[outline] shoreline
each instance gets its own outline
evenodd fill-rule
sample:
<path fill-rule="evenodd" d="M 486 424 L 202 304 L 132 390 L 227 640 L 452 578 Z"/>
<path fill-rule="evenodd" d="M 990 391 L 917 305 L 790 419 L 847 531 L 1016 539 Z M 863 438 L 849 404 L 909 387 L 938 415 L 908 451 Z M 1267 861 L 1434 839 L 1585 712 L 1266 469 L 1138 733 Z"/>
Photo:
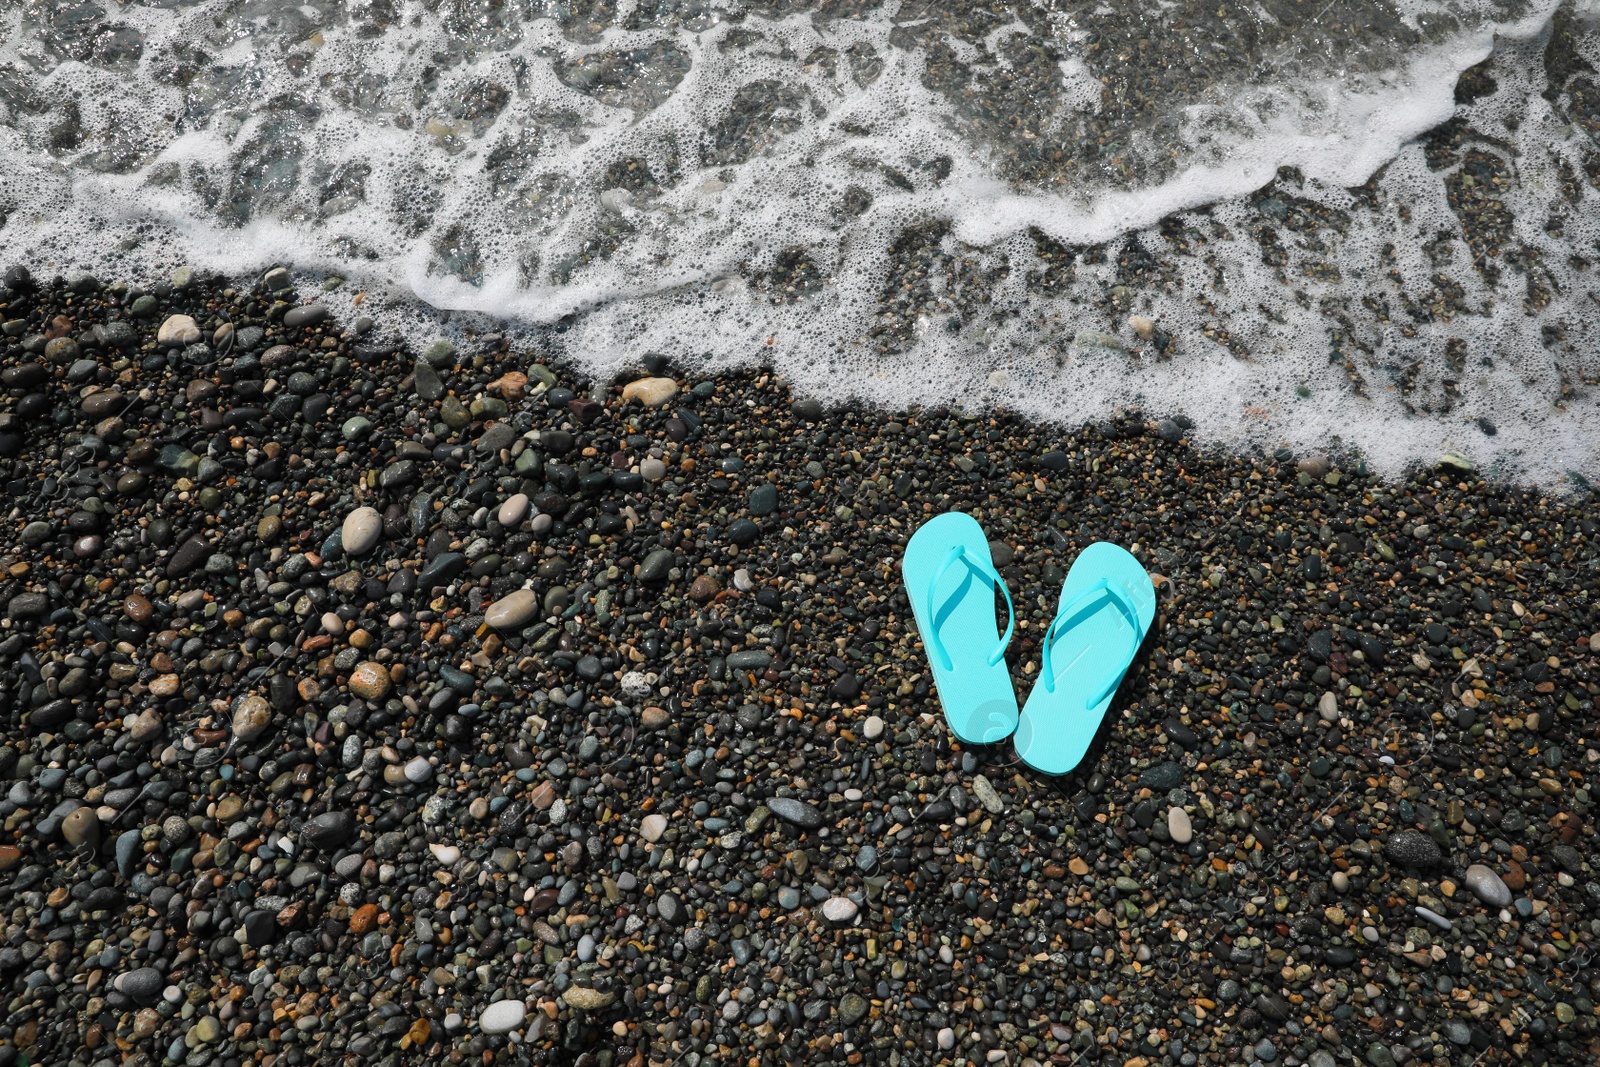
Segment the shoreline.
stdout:
<path fill-rule="evenodd" d="M 1600 1056 L 1593 990 L 1577 973 L 1599 942 L 1591 787 L 1600 679 L 1600 536 L 1586 494 L 1563 500 L 1443 468 L 1388 483 L 1313 455 L 1235 456 L 1192 449 L 1179 422 L 1130 417 L 1067 434 L 998 413 L 827 411 L 761 369 L 689 378 L 663 362 L 603 386 L 504 345 L 393 347 L 297 303 L 278 274 L 248 290 L 205 279 L 142 294 L 21 284 L 6 291 L 0 407 L 3 704 L 0 971 L 0 1065 L 129 1052 L 157 1061 L 477 1058 L 617 1064 L 722 1062 L 733 1051 L 783 1062 L 1132 1063 L 1458 1063 Z M 955 507 L 984 523 L 1019 613 L 1008 662 L 1023 694 L 1066 567 L 1091 540 L 1117 540 L 1165 579 L 1157 624 L 1083 769 L 1057 782 L 1020 768 L 1008 751 L 961 751 L 942 725 L 898 575 L 899 550 L 918 522 Z M 656 408 L 622 398 L 638 377 L 665 394 Z M 171 315 L 193 315 L 195 336 L 156 340 Z"/>
<path fill-rule="evenodd" d="M 1116 233 L 1067 228 L 1054 189 L 1161 200 L 1166 165 L 1226 168 L 1241 145 L 1273 143 L 1272 108 L 1228 92 L 1229 107 L 1195 103 L 1196 129 L 1118 125 L 1153 99 L 1209 93 L 1162 75 L 1174 68 L 1204 80 L 1182 40 L 1238 21 L 1305 48 L 1302 30 L 1397 48 L 1366 19 L 1351 39 L 1317 18 L 1279 22 L 1179 6 L 1165 32 L 1145 40 L 1139 15 L 1105 9 L 1095 17 L 1113 86 L 1081 70 L 1066 81 L 1106 89 L 1105 108 L 1062 109 L 1055 37 L 1040 21 L 1029 34 L 971 37 L 975 64 L 950 55 L 924 73 L 959 132 L 944 148 L 895 146 L 851 122 L 831 150 L 877 162 L 792 187 L 791 153 L 819 128 L 757 118 L 794 88 L 751 91 L 708 135 L 742 142 L 740 164 L 716 168 L 628 125 L 650 150 L 601 151 L 604 134 L 563 150 L 495 143 L 481 127 L 444 135 L 420 87 L 403 111 L 434 174 L 458 173 L 460 183 L 319 164 L 322 137 L 292 145 L 298 166 L 268 180 L 261 139 L 234 144 L 202 118 L 192 135 L 217 142 L 190 160 L 155 141 L 112 159 L 81 146 L 120 135 L 62 120 L 86 140 L 18 149 L 17 203 L 0 206 L 0 259 L 155 277 L 188 262 L 242 274 L 289 260 L 344 289 L 314 297 L 354 317 L 357 288 L 415 343 L 441 328 L 434 305 L 456 307 L 450 330 L 481 314 L 499 315 L 510 337 L 536 335 L 595 375 L 656 350 L 709 369 L 765 361 L 807 393 L 887 407 L 939 402 L 1009 410 L 1042 420 L 1110 419 L 1134 403 L 1154 417 L 1190 417 L 1197 440 L 1235 449 L 1359 447 L 1373 469 L 1395 479 L 1454 450 L 1495 477 L 1584 492 L 1599 476 L 1600 323 L 1593 297 L 1600 175 L 1584 146 L 1600 133 L 1600 112 L 1589 74 L 1600 61 L 1592 17 L 1567 2 L 1538 36 L 1501 38 L 1488 58 L 1454 78 L 1453 115 L 1402 144 L 1361 184 L 1347 187 L 1299 150 L 1260 156 L 1252 182 L 1221 181 L 1214 199 Z M 901 43 L 857 56 L 879 74 L 884 58 L 942 55 L 944 34 L 973 31 L 999 8 L 909 21 Z M 999 230 L 973 234 L 961 222 L 974 207 L 956 189 L 973 180 L 1007 182 L 1007 198 L 1042 198 Z M 311 124 L 377 131 L 334 92 Z M 1358 110 L 1353 122 L 1416 128 L 1420 116 Z M 1130 139 L 1174 146 L 1166 162 L 1110 148 Z M 1048 147 L 1100 144 L 1107 155 L 1074 163 Z M 1426 78 L 1430 117 L 1444 117 L 1449 94 Z M 848 76 L 834 87 L 843 107 L 869 86 Z M 824 49 L 815 57 L 830 78 L 854 67 Z M 1254 134 L 1229 135 L 1232 105 Z M 1305 91 L 1269 78 L 1261 91 Z M 1290 119 L 1281 134 L 1314 134 Z"/>

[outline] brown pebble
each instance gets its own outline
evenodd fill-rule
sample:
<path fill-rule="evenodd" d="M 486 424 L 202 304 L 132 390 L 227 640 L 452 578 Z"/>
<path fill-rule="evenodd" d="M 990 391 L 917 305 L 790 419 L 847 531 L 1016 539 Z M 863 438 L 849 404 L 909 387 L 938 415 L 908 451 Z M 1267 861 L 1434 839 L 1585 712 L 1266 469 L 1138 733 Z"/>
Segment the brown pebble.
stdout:
<path fill-rule="evenodd" d="M 231 724 L 234 735 L 242 742 L 253 742 L 267 729 L 271 721 L 271 709 L 267 700 L 258 694 L 247 694 L 239 699 L 235 706 Z"/>
<path fill-rule="evenodd" d="M 1508 864 L 1507 870 L 1502 876 L 1502 880 L 1508 888 L 1515 892 L 1524 888 L 1526 884 L 1526 875 L 1519 863 L 1513 861 Z"/>
<path fill-rule="evenodd" d="M 357 665 L 350 675 L 349 684 L 350 690 L 366 701 L 380 700 L 387 696 L 393 685 L 388 671 L 380 664 L 371 661 L 367 661 Z"/>
<path fill-rule="evenodd" d="M 720 587 L 716 580 L 706 575 L 701 575 L 694 580 L 688 592 L 689 599 L 699 602 L 703 602 L 712 598 L 720 591 Z"/>
<path fill-rule="evenodd" d="M 22 854 L 20 849 L 11 845 L 0 845 L 0 871 L 7 871 L 12 869 L 20 862 Z"/>
<path fill-rule="evenodd" d="M 84 399 L 79 407 L 86 416 L 93 418 L 98 418 L 109 415 L 119 410 L 124 404 L 124 400 L 121 394 L 113 390 L 107 390 L 92 394 Z"/>
<path fill-rule="evenodd" d="M 666 725 L 670 718 L 670 713 L 663 708 L 653 706 L 644 708 L 640 714 L 640 722 L 644 729 L 651 731 L 656 730 Z"/>
<path fill-rule="evenodd" d="M 128 727 L 129 733 L 134 741 L 141 742 L 151 739 L 160 733 L 163 723 L 161 716 L 152 709 L 146 709 L 132 719 Z"/>
<path fill-rule="evenodd" d="M 98 846 L 100 835 L 99 819 L 94 810 L 88 807 L 79 807 L 67 815 L 61 824 L 61 832 L 68 844 L 76 848 L 86 846 L 92 848 Z"/>
<path fill-rule="evenodd" d="M 350 926 L 351 932 L 357 935 L 363 935 L 370 931 L 377 921 L 378 909 L 375 904 L 369 903 L 361 906 L 352 913 L 350 920 Z"/>
<path fill-rule="evenodd" d="M 150 601 L 142 595 L 136 593 L 128 595 L 124 600 L 122 606 L 123 612 L 129 620 L 138 623 L 146 622 L 152 617 L 153 607 Z"/>

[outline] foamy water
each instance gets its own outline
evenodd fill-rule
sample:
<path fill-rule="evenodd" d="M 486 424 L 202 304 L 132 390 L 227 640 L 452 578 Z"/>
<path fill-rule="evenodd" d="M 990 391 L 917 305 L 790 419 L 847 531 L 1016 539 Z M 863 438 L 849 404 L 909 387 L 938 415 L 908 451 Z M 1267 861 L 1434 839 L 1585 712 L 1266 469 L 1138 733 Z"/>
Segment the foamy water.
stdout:
<path fill-rule="evenodd" d="M 461 329 L 434 311 L 483 314 L 602 374 L 658 350 L 689 364 L 772 363 L 806 392 L 893 407 L 910 403 L 997 404 L 1070 425 L 1128 406 L 1192 417 L 1203 440 L 1237 447 L 1352 448 L 1388 474 L 1455 449 L 1496 474 L 1556 485 L 1598 475 L 1600 270 L 1600 13 L 1594 0 L 1333 0 L 1325 6 L 1279 0 L 1233 11 L 1217 3 L 727 3 L 693 0 L 604 4 L 175 0 L 0 5 L 0 260 L 143 282 L 182 263 L 238 275 L 292 263 L 312 291 L 326 274 L 348 279 L 331 304 L 365 291 L 413 335 Z"/>

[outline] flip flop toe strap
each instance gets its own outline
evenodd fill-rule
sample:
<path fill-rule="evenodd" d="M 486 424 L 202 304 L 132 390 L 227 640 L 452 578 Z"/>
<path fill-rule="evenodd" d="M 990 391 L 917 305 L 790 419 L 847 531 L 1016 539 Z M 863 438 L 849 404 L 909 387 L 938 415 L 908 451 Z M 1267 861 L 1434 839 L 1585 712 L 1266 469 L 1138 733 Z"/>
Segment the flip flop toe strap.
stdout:
<path fill-rule="evenodd" d="M 927 587 L 926 612 L 929 628 L 928 644 L 945 670 L 953 670 L 953 660 L 939 635 L 938 616 L 936 609 L 935 594 L 940 581 L 951 567 L 961 562 L 1003 595 L 1008 611 L 1008 624 L 998 644 L 988 657 L 987 662 L 992 667 L 1000 662 L 1012 636 L 1015 623 L 1014 609 L 1009 591 L 998 573 L 987 563 L 968 553 L 964 545 L 954 545 L 949 550 Z M 945 605 L 963 589 L 964 584 L 945 599 Z"/>
<path fill-rule="evenodd" d="M 1107 599 L 1117 607 L 1129 624 L 1133 639 L 1132 648 L 1135 652 L 1144 638 L 1138 616 L 1138 608 L 1119 585 L 1106 578 L 1102 578 L 1095 581 L 1061 607 L 1046 633 L 1043 643 L 1042 662 L 1042 681 L 1048 693 L 1056 690 L 1056 676 L 1052 661 L 1052 648 L 1056 641 L 1069 629 L 1088 616 L 1083 608 Z M 1110 678 L 1085 706 L 1091 708 L 1097 705 L 1115 690 L 1123 677 L 1119 673 Z"/>

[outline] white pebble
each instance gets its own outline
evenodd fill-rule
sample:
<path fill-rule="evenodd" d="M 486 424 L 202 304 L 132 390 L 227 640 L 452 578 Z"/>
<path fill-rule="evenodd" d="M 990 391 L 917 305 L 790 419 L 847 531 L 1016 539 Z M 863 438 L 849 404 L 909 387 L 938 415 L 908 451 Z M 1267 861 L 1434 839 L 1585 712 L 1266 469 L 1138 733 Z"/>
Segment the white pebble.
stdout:
<path fill-rule="evenodd" d="M 485 621 L 489 626 L 499 629 L 517 630 L 523 627 L 537 615 L 540 609 L 540 603 L 537 594 L 528 589 L 519 589 L 511 592 L 493 602 L 485 614 Z"/>
<path fill-rule="evenodd" d="M 426 757 L 416 756 L 404 765 L 403 772 L 408 781 L 418 784 L 428 781 L 433 776 L 433 766 Z"/>
<path fill-rule="evenodd" d="M 1001 814 L 1004 810 L 1004 800 L 985 776 L 979 775 L 973 779 L 973 794 L 987 811 L 993 814 Z"/>
<path fill-rule="evenodd" d="M 1333 889 L 1341 894 L 1347 892 L 1349 888 L 1349 877 L 1344 871 L 1336 871 L 1331 877 L 1331 884 Z"/>
<path fill-rule="evenodd" d="M 458 847 L 440 844 L 430 844 L 429 847 L 431 852 L 442 865 L 447 866 L 453 865 L 459 860 L 461 852 Z"/>
<path fill-rule="evenodd" d="M 939 1030 L 937 1036 L 937 1041 L 940 1049 L 948 1051 L 954 1048 L 955 1044 L 955 1034 L 952 1028 L 944 1027 Z"/>
<path fill-rule="evenodd" d="M 653 813 L 644 817 L 640 826 L 640 834 L 648 842 L 654 843 L 660 839 L 667 829 L 668 823 L 667 817 L 659 813 Z"/>
<path fill-rule="evenodd" d="M 1339 714 L 1337 697 L 1331 692 L 1325 692 L 1319 700 L 1318 707 L 1319 714 L 1323 721 L 1334 722 L 1338 720 Z"/>
<path fill-rule="evenodd" d="M 822 904 L 821 909 L 825 918 L 832 922 L 842 924 L 850 922 L 857 916 L 859 909 L 855 903 L 847 898 L 835 896 L 830 898 Z"/>
<path fill-rule="evenodd" d="M 742 568 L 735 571 L 733 578 L 733 584 L 738 591 L 746 593 L 754 591 L 756 587 L 748 569 Z"/>
<path fill-rule="evenodd" d="M 634 698 L 638 698 L 649 695 L 651 688 L 648 678 L 642 671 L 628 671 L 622 677 L 619 684 L 625 695 Z"/>
<path fill-rule="evenodd" d="M 885 726 L 884 721 L 878 714 L 867 717 L 863 725 L 863 736 L 868 740 L 875 740 L 882 736 Z"/>
<path fill-rule="evenodd" d="M 1168 832 L 1174 842 L 1181 845 L 1189 843 L 1192 838 L 1192 826 L 1191 819 L 1182 808 L 1174 806 L 1169 809 L 1168 816 Z"/>
<path fill-rule="evenodd" d="M 342 636 L 345 631 L 344 621 L 334 612 L 323 613 L 321 623 L 325 633 L 331 636 Z"/>
<path fill-rule="evenodd" d="M 1415 910 L 1417 915 L 1443 930 L 1448 931 L 1452 929 L 1453 925 L 1449 919 L 1426 907 L 1416 905 Z"/>
<path fill-rule="evenodd" d="M 341 525 L 341 540 L 345 553 L 352 556 L 362 555 L 371 550 L 378 542 L 382 527 L 382 517 L 373 507 L 365 506 L 352 510 Z"/>
<path fill-rule="evenodd" d="M 646 407 L 659 407 L 670 401 L 677 391 L 676 381 L 669 378 L 656 377 L 640 379 L 630 383 L 622 389 L 622 398 L 624 402 L 637 400 Z"/>
<path fill-rule="evenodd" d="M 525 493 L 517 493 L 509 498 L 502 504 L 497 513 L 497 521 L 504 527 L 508 529 L 518 526 L 527 516 L 530 506 L 530 499 Z"/>
<path fill-rule="evenodd" d="M 525 1017 L 526 1011 L 524 1004 L 517 1000 L 502 1000 L 489 1005 L 479 1017 L 479 1027 L 484 1034 L 506 1034 L 520 1027 Z"/>
<path fill-rule="evenodd" d="M 652 457 L 640 461 L 639 472 L 646 481 L 658 481 L 665 477 L 667 470 L 666 464 L 662 460 Z"/>
<path fill-rule="evenodd" d="M 158 343 L 165 345 L 187 345 L 197 343 L 203 336 L 194 318 L 186 315 L 172 315 L 163 321 L 158 330 Z"/>

